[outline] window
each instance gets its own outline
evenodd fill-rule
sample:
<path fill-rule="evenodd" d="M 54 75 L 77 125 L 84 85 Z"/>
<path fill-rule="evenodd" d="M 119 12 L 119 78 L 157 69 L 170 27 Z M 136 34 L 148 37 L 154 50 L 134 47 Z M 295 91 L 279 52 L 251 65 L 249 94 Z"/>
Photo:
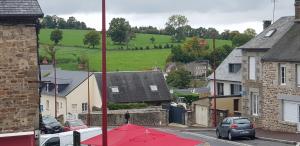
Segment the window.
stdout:
<path fill-rule="evenodd" d="M 158 91 L 158 87 L 155 85 L 150 85 L 150 86 L 151 91 L 155 92 L 153 91 Z"/>
<path fill-rule="evenodd" d="M 113 86 L 115 87 L 111 87 L 112 92 L 115 93 L 119 93 L 119 90 L 117 86 Z"/>
<path fill-rule="evenodd" d="M 300 102 L 286 101 L 284 101 L 283 104 L 283 120 L 286 121 L 295 123 L 299 123 L 300 121 Z"/>
<path fill-rule="evenodd" d="M 46 103 L 46 110 L 49 110 L 49 100 L 47 100 Z"/>
<path fill-rule="evenodd" d="M 241 64 L 229 64 L 229 72 L 231 73 L 235 73 L 239 72 L 241 68 Z"/>
<path fill-rule="evenodd" d="M 77 113 L 77 104 L 72 104 L 72 111 L 75 113 Z"/>
<path fill-rule="evenodd" d="M 252 80 L 256 80 L 256 62 L 255 57 L 249 57 L 249 79 Z"/>
<path fill-rule="evenodd" d="M 282 64 L 280 64 L 280 84 L 282 85 L 286 85 L 286 66 Z"/>
<path fill-rule="evenodd" d="M 239 99 L 234 99 L 234 111 L 239 111 Z"/>
<path fill-rule="evenodd" d="M 224 95 L 224 83 L 217 83 L 217 89 L 218 93 L 217 91 L 218 95 Z"/>
<path fill-rule="evenodd" d="M 296 75 L 297 79 L 297 86 L 300 87 L 300 65 L 299 64 L 296 66 L 297 70 L 297 77 Z"/>
<path fill-rule="evenodd" d="M 88 104 L 86 103 L 82 103 L 82 112 L 84 112 L 88 110 Z"/>
<path fill-rule="evenodd" d="M 258 95 L 254 94 L 256 93 L 251 93 L 251 99 L 252 107 L 251 105 L 252 109 L 252 115 L 257 116 L 258 116 L 258 108 L 259 100 L 258 102 L 259 98 L 258 100 Z"/>
<path fill-rule="evenodd" d="M 265 36 L 266 37 L 271 37 L 276 31 L 276 29 L 272 29 L 266 33 Z"/>
<path fill-rule="evenodd" d="M 44 110 L 44 106 L 42 105 L 40 105 L 40 112 L 43 112 Z"/>
<path fill-rule="evenodd" d="M 231 90 L 231 95 L 241 95 L 241 91 L 242 89 L 241 85 L 237 84 L 230 84 Z"/>

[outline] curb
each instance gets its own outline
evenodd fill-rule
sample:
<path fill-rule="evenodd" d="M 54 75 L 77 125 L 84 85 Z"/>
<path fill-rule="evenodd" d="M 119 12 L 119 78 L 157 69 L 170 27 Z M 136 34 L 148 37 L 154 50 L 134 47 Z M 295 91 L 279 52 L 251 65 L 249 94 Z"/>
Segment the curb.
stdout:
<path fill-rule="evenodd" d="M 284 140 L 280 139 L 276 139 L 263 137 L 257 137 L 255 138 L 267 141 L 277 142 L 281 143 L 290 144 L 296 145 L 299 143 L 295 141 Z"/>

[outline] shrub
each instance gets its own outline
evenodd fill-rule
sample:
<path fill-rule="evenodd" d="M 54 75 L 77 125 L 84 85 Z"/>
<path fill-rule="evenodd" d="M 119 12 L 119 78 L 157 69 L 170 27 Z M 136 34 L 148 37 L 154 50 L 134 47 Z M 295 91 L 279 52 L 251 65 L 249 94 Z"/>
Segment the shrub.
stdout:
<path fill-rule="evenodd" d="M 108 106 L 109 110 L 113 110 L 128 109 L 139 109 L 146 108 L 148 105 L 144 103 L 134 103 L 122 104 L 112 103 L 108 103 Z"/>
<path fill-rule="evenodd" d="M 168 48 L 170 48 L 169 44 L 167 44 L 163 47 L 167 49 Z"/>
<path fill-rule="evenodd" d="M 148 46 L 146 46 L 146 50 L 149 50 L 151 48 Z"/>
<path fill-rule="evenodd" d="M 154 49 L 158 49 L 158 46 L 154 45 Z"/>
<path fill-rule="evenodd" d="M 135 46 L 135 50 L 138 50 L 140 48 L 136 47 Z"/>
<path fill-rule="evenodd" d="M 175 46 L 172 44 L 171 43 L 170 48 L 173 48 Z"/>
<path fill-rule="evenodd" d="M 143 50 L 145 48 L 141 47 L 140 46 L 140 50 Z"/>
<path fill-rule="evenodd" d="M 159 49 L 162 49 L 163 48 L 161 44 L 159 45 Z"/>

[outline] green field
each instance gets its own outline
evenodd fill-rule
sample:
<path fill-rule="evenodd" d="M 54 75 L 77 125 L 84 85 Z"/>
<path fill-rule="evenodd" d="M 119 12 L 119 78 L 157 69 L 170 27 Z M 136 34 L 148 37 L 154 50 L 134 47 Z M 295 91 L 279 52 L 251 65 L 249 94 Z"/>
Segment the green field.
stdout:
<path fill-rule="evenodd" d="M 159 67 L 163 69 L 165 66 L 167 57 L 168 57 L 171 51 L 170 49 L 153 49 L 154 44 L 149 41 L 152 36 L 155 38 L 155 45 L 162 45 L 169 44 L 178 45 L 175 43 L 171 43 L 171 37 L 166 35 L 139 34 L 137 34 L 135 39 L 130 41 L 128 48 L 143 47 L 143 50 L 127 50 L 129 51 L 117 50 L 122 46 L 114 44 L 108 37 L 107 49 L 108 48 L 107 56 L 108 62 L 107 60 L 108 71 L 134 71 L 149 70 L 155 67 Z M 91 70 L 96 71 L 100 71 L 101 67 L 101 53 L 98 45 L 95 49 L 89 48 L 83 44 L 83 40 L 84 36 L 90 30 L 63 30 L 63 39 L 56 48 L 58 49 L 57 54 L 57 58 L 58 66 L 63 69 L 70 70 L 78 70 L 77 58 L 83 54 L 87 55 L 90 61 L 90 66 Z M 41 45 L 40 50 L 40 56 L 47 56 L 44 47 L 49 44 L 53 44 L 50 40 L 50 34 L 53 29 L 42 29 L 39 36 Z M 225 44 L 231 45 L 231 41 L 221 40 L 216 40 L 216 46 L 219 47 Z M 212 40 L 208 40 L 209 46 L 212 47 Z M 150 50 L 145 50 L 146 46 L 150 46 Z M 122 47 L 126 48 L 125 46 Z"/>
<path fill-rule="evenodd" d="M 137 71 L 150 70 L 154 67 L 164 68 L 166 59 L 170 53 L 170 49 L 164 49 L 160 50 L 149 50 L 127 51 L 107 51 L 107 67 L 109 71 Z M 97 49 L 78 48 L 74 47 L 57 47 L 58 51 L 57 52 L 57 65 L 63 69 L 70 70 L 77 70 L 78 68 L 77 60 L 77 56 L 80 56 L 85 53 L 88 57 L 90 62 L 90 67 L 92 71 L 100 71 L 101 67 L 101 52 Z M 46 55 L 45 51 L 42 46 L 40 50 L 40 55 L 44 56 Z"/>
<path fill-rule="evenodd" d="M 158 46 L 158 45 L 162 45 L 163 46 L 167 44 L 173 44 L 175 45 L 179 43 L 172 43 L 171 41 L 171 37 L 167 35 L 144 34 L 143 34 L 136 34 L 136 38 L 130 41 L 129 46 L 129 48 L 132 48 L 139 47 L 137 48 L 144 47 L 144 49 L 148 46 L 153 49 L 154 44 Z M 70 30 L 66 29 L 61 31 L 63 31 L 63 40 L 58 44 L 62 46 L 83 47 L 88 47 L 83 44 L 83 39 L 85 34 L 89 32 L 89 30 Z M 42 29 L 39 36 L 41 45 L 42 44 L 52 44 L 52 43 L 50 39 L 50 35 L 53 30 L 54 29 Z M 107 49 L 117 49 L 121 47 L 121 45 L 114 44 L 111 40 L 112 39 L 108 38 L 107 43 Z M 231 45 L 231 41 L 223 40 L 217 40 L 216 47 L 219 47 L 225 45 L 223 44 L 227 44 Z M 153 45 L 150 40 L 151 36 L 155 38 L 155 42 Z M 209 46 L 212 46 L 212 40 L 208 39 Z M 123 45 L 124 49 L 125 48 L 127 47 Z M 98 47 L 99 49 L 99 46 L 95 46 Z"/>

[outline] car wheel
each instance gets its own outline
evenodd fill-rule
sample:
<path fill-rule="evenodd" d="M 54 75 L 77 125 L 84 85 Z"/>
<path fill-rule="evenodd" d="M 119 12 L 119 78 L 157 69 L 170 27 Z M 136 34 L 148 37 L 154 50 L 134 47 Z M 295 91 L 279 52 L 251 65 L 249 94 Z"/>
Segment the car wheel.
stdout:
<path fill-rule="evenodd" d="M 255 135 L 254 135 L 250 137 L 251 140 L 255 140 Z"/>
<path fill-rule="evenodd" d="M 217 130 L 216 133 L 217 138 L 220 139 L 221 137 L 220 132 L 219 134 L 219 130 Z"/>
<path fill-rule="evenodd" d="M 231 132 L 229 132 L 228 135 L 228 139 L 231 141 L 235 140 L 234 139 L 232 136 Z"/>

